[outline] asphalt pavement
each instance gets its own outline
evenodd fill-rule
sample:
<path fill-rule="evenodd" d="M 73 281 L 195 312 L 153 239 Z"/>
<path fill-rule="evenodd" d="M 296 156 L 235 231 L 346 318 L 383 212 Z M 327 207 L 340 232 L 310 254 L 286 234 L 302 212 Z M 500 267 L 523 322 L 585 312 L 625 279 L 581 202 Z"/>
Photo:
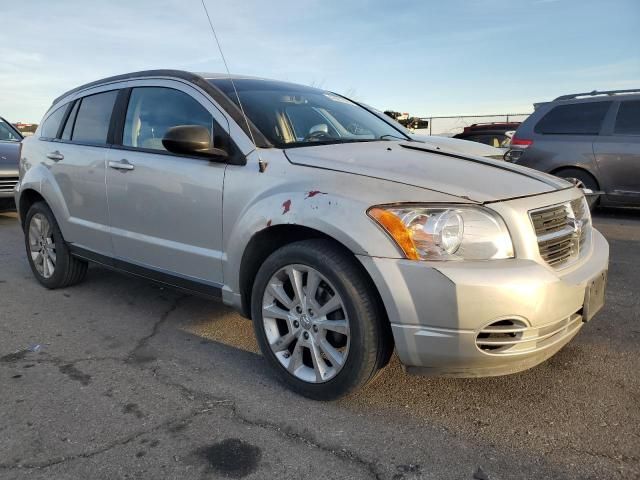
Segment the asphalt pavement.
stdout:
<path fill-rule="evenodd" d="M 640 211 L 610 211 L 597 213 L 595 222 L 611 243 L 611 259 L 606 307 L 564 350 L 541 366 L 516 375 L 481 379 L 450 379 L 415 377 L 404 375 L 396 359 L 366 388 L 350 398 L 330 403 L 313 402 L 291 393 L 277 381 L 257 351 L 250 322 L 218 304 L 92 265 L 85 283 L 64 290 L 48 291 L 35 282 L 26 260 L 22 234 L 14 214 L 0 214 L 0 479 L 207 479 L 211 478 L 282 479 L 536 479 L 640 479 Z"/>

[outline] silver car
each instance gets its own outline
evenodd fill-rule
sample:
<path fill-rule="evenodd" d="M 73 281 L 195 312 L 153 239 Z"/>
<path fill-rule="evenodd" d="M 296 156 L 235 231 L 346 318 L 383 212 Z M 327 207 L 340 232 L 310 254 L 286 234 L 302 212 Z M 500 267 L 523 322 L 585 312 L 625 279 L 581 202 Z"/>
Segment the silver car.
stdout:
<path fill-rule="evenodd" d="M 608 243 L 593 226 L 582 192 L 569 183 L 537 171 L 499 161 L 436 149 L 410 139 L 400 130 L 345 97 L 323 90 L 271 80 L 159 70 L 112 77 L 76 88 L 56 99 L 35 134 L 24 141 L 16 198 L 30 264 L 36 279 L 47 288 L 67 287 L 84 279 L 89 261 L 219 299 L 251 318 L 265 359 L 292 389 L 314 399 L 336 399 L 364 385 L 387 363 L 394 349 L 409 373 L 463 376 L 501 375 L 521 371 L 544 361 L 569 342 L 603 305 L 608 261 Z"/>
<path fill-rule="evenodd" d="M 21 147 L 22 135 L 16 128 L 0 116 L 0 212 L 14 209 L 14 188 L 18 181 L 18 166 Z"/>

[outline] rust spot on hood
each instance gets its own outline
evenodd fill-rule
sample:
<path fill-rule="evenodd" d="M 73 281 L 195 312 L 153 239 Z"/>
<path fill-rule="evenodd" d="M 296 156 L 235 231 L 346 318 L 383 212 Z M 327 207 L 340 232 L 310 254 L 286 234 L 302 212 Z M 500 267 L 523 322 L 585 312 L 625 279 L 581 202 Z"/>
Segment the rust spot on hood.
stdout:
<path fill-rule="evenodd" d="M 282 214 L 284 215 L 285 214 L 288 212 L 289 212 L 291 205 L 291 200 L 289 199 L 282 203 L 283 210 Z"/>
<path fill-rule="evenodd" d="M 314 197 L 317 195 L 321 194 L 322 195 L 326 195 L 326 192 L 322 192 L 317 190 L 313 190 L 308 192 L 305 198 L 306 199 Z"/>

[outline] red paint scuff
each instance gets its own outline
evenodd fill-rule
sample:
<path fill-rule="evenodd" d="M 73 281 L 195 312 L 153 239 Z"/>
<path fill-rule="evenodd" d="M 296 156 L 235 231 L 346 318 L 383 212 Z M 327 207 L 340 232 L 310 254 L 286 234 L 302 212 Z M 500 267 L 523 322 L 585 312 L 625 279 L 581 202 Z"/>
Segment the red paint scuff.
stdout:
<path fill-rule="evenodd" d="M 315 196 L 319 194 L 326 195 L 326 192 L 322 192 L 317 190 L 312 190 L 314 191 L 309 191 L 306 196 L 305 199 L 314 197 Z"/>
<path fill-rule="evenodd" d="M 282 214 L 286 214 L 290 209 L 291 204 L 291 200 L 289 199 L 282 203 L 283 210 Z"/>

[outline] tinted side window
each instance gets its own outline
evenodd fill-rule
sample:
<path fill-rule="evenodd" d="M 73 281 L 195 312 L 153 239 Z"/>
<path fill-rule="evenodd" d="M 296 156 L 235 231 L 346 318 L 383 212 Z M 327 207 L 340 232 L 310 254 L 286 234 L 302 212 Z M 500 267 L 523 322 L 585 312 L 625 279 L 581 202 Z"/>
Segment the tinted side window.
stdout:
<path fill-rule="evenodd" d="M 71 112 L 67 120 L 62 134 L 61 139 L 66 140 L 71 140 L 71 135 L 73 127 L 77 113 L 80 103 L 80 101 L 76 101 Z"/>
<path fill-rule="evenodd" d="M 636 135 L 640 135 L 640 100 L 635 101 L 627 101 L 620 104 L 615 124 L 614 131 L 617 134 Z"/>
<path fill-rule="evenodd" d="M 5 141 L 20 141 L 21 139 L 15 131 L 7 124 L 0 119 L 0 140 Z"/>
<path fill-rule="evenodd" d="M 213 127 L 214 121 L 212 115 L 199 103 L 186 93 L 174 89 L 159 87 L 140 87 L 132 90 L 127 111 L 123 135 L 123 145 L 140 148 L 167 151 L 162 144 L 162 139 L 169 128 L 180 125 L 201 125 L 208 129 L 213 138 L 214 131 Z"/>
<path fill-rule="evenodd" d="M 107 140 L 107 136 L 112 112 L 117 94 L 116 90 L 84 97 L 81 101 L 71 139 L 76 142 L 99 144 L 105 144 Z"/>
<path fill-rule="evenodd" d="M 555 107 L 544 116 L 536 125 L 534 131 L 543 134 L 563 134 L 586 135 L 598 135 L 602 122 L 612 102 L 600 102 L 583 103 L 567 105 L 560 105 Z"/>
<path fill-rule="evenodd" d="M 52 114 L 47 117 L 42 126 L 41 132 L 40 136 L 46 138 L 56 138 L 60 125 L 62 121 L 68 105 L 64 105 L 55 110 Z"/>

